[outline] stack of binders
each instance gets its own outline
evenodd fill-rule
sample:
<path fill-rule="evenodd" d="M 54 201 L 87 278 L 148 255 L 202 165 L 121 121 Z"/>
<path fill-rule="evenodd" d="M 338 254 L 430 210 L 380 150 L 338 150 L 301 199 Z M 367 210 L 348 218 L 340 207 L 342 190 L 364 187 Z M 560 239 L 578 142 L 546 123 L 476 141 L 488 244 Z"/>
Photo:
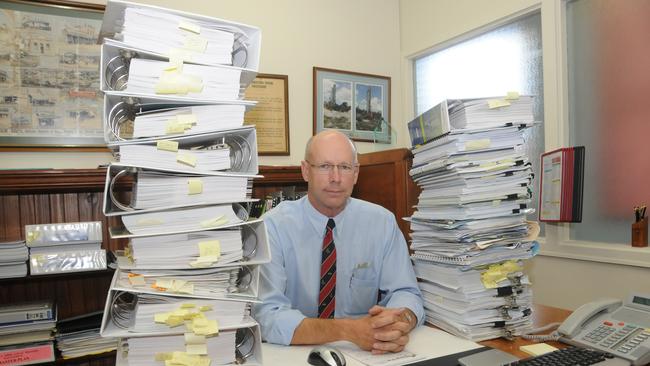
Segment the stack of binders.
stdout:
<path fill-rule="evenodd" d="M 55 357 L 54 353 L 52 333 L 55 329 L 57 317 L 56 308 L 51 301 L 35 301 L 31 302 L 8 304 L 0 307 L 0 359 L 3 365 L 21 365 L 54 361 Z"/>
<path fill-rule="evenodd" d="M 29 255 L 29 252 L 24 240 L 18 241 L 0 242 L 0 278 L 6 278 L 27 277 L 27 263 Z"/>
<path fill-rule="evenodd" d="M 94 222 L 60 223 L 29 225 L 25 225 L 25 235 L 30 254 L 29 258 L 31 275 L 40 275 L 60 273 L 101 270 L 107 267 L 105 250 L 101 248 L 103 237 L 102 224 L 99 220 Z"/>
<path fill-rule="evenodd" d="M 255 27 L 179 11 L 121 1 L 108 1 L 102 27 L 101 87 L 104 94 L 104 118 L 105 140 L 119 162 L 110 164 L 107 170 L 103 211 L 106 216 L 118 218 L 120 224 L 109 229 L 111 237 L 129 239 L 126 248 L 116 253 L 118 266 L 110 287 L 100 330 L 101 336 L 118 338 L 117 363 L 127 365 L 218 365 L 238 363 L 262 365 L 261 336 L 258 323 L 250 316 L 252 303 L 258 301 L 259 265 L 271 260 L 265 225 L 261 220 L 250 220 L 246 208 L 252 201 L 252 182 L 258 175 L 256 130 L 253 126 L 243 126 L 244 112 L 256 103 L 243 100 L 244 91 L 255 77 L 259 63 L 261 31 Z"/>
<path fill-rule="evenodd" d="M 512 93 L 504 98 L 492 98 L 444 101 L 409 123 L 414 156 L 410 175 L 422 190 L 414 214 L 407 219 L 411 224 L 411 246 L 415 270 L 425 301 L 426 318 L 428 322 L 461 337 L 476 341 L 521 334 L 531 328 L 532 294 L 528 278 L 523 271 L 523 261 L 532 257 L 538 252 L 538 244 L 535 240 L 539 232 L 539 225 L 525 218 L 535 210 L 530 207 L 533 174 L 529 157 L 525 153 L 524 129 L 533 125 L 532 97 Z"/>

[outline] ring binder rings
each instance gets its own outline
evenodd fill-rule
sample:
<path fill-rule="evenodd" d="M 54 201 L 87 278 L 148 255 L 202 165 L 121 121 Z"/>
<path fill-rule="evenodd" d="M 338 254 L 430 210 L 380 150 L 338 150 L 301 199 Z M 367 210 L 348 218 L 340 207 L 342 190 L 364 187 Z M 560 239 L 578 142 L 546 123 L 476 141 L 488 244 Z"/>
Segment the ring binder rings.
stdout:
<path fill-rule="evenodd" d="M 107 2 L 99 37 L 100 42 L 107 38 L 122 39 L 131 46 L 143 48 L 150 52 L 169 56 L 170 50 L 179 46 L 183 48 L 188 45 L 177 42 L 185 41 L 188 35 L 192 36 L 192 32 L 179 29 L 178 25 L 183 22 L 200 27 L 201 31 L 198 38 L 207 38 L 205 44 L 205 51 L 199 50 L 192 51 L 193 47 L 189 47 L 189 52 L 179 52 L 189 62 L 200 64 L 215 65 L 223 63 L 223 55 L 231 58 L 230 63 L 236 66 L 245 67 L 257 71 L 259 67 L 261 36 L 261 30 L 257 27 L 235 22 L 170 9 L 130 2 L 112 0 Z M 231 44 L 214 53 L 215 49 L 206 34 L 212 32 L 224 32 L 231 33 Z M 148 33 L 149 29 L 156 30 L 153 39 Z M 136 27 L 145 23 L 148 27 Z M 161 33 L 168 36 L 161 37 Z"/>

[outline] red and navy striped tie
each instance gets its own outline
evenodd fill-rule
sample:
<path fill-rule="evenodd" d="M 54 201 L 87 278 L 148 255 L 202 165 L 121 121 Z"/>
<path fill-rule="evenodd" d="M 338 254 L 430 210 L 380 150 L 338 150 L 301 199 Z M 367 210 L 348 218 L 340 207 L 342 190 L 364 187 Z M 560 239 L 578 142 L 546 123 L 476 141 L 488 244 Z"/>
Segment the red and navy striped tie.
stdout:
<path fill-rule="evenodd" d="M 319 305 L 318 310 L 319 318 L 333 318 L 335 310 L 336 271 L 336 249 L 333 237 L 333 230 L 335 226 L 334 220 L 330 218 L 327 224 L 325 236 L 323 241 L 320 280 Z"/>

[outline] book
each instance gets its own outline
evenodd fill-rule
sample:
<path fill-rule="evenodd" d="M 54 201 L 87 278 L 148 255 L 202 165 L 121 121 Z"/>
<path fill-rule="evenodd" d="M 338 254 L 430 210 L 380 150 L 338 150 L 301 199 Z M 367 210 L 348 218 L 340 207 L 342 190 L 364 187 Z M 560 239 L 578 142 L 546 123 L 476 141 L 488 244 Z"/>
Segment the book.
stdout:
<path fill-rule="evenodd" d="M 27 365 L 55 361 L 55 356 L 54 351 L 53 342 L 45 342 L 41 343 L 29 343 L 4 347 L 0 347 L 0 365 L 14 366 Z"/>
<path fill-rule="evenodd" d="M 585 150 L 584 146 L 577 146 L 554 150 L 541 155 L 541 170 L 539 207 L 540 209 L 539 220 L 546 222 L 582 222 L 582 214 L 584 183 L 584 168 Z"/>
<path fill-rule="evenodd" d="M 48 320 L 52 320 L 55 316 L 55 312 L 52 301 L 32 301 L 30 302 L 14 303 L 0 306 L 0 326 L 13 325 L 23 323 L 31 323 L 35 321 Z"/>

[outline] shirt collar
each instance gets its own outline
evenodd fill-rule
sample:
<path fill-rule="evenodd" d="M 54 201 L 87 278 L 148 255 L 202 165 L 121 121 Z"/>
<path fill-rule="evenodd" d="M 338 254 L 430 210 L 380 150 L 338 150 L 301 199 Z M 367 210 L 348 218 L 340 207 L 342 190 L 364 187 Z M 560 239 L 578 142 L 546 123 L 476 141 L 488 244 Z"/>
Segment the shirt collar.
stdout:
<path fill-rule="evenodd" d="M 304 196 L 302 199 L 303 210 L 310 224 L 318 235 L 324 235 L 326 226 L 329 219 L 329 217 L 324 215 L 315 209 L 312 205 L 307 196 Z M 340 225 L 345 217 L 346 209 L 351 202 L 351 198 L 347 198 L 346 207 L 339 214 L 333 218 L 337 229 Z"/>

